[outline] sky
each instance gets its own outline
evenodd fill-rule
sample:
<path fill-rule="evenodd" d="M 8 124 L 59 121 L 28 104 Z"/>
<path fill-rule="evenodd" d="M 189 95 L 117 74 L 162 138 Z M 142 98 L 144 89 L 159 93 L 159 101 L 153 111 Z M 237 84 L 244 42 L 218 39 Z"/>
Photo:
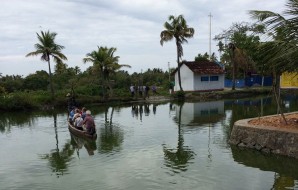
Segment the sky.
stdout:
<path fill-rule="evenodd" d="M 188 43 L 183 44 L 184 55 L 183 60 L 192 61 L 200 53 L 209 52 L 209 39 L 220 33 L 232 26 L 233 23 L 246 22 L 254 22 L 248 13 L 249 10 L 269 10 L 280 14 L 285 8 L 286 0 L 0 0 L 0 72 L 2 76 L 9 75 L 16 75 L 27 76 L 41 70 L 49 71 L 47 63 L 40 60 L 40 56 L 34 57 L 24 57 L 30 52 L 35 51 L 34 46 L 38 41 L 36 33 L 43 31 L 57 32 L 56 43 L 65 47 L 62 52 L 68 59 L 65 63 L 70 67 L 80 66 L 82 72 L 92 65 L 89 63 L 83 64 L 82 59 L 89 53 L 102 46 L 118 48 L 114 55 L 119 57 L 119 64 L 128 64 L 132 68 L 125 68 L 130 74 L 134 72 L 143 72 L 148 69 L 159 68 L 165 71 L 177 66 L 176 57 L 176 48 L 174 40 L 160 45 L 160 32 L 164 29 L 163 25 L 168 19 L 169 15 L 177 16 L 182 14 L 187 22 L 188 26 L 196 29 L 193 38 L 188 39 Z M 211 40 L 211 51 L 218 55 L 217 41 Z M 51 66 L 54 72 L 54 62 Z"/>

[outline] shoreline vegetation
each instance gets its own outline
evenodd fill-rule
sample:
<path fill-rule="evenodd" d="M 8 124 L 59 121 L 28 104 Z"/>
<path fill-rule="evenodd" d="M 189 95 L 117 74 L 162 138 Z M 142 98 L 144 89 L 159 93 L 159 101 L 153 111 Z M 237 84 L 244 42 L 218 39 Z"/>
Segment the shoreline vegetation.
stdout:
<path fill-rule="evenodd" d="M 138 103 L 147 102 L 159 102 L 180 100 L 183 101 L 208 101 L 228 99 L 243 98 L 254 97 L 262 95 L 272 96 L 272 88 L 268 87 L 254 87 L 252 88 L 243 88 L 234 90 L 228 89 L 224 89 L 223 91 L 201 92 L 185 92 L 182 94 L 178 92 L 171 94 L 166 90 L 160 89 L 159 93 L 154 95 L 150 94 L 149 98 L 144 99 L 143 97 L 138 96 L 131 98 L 129 92 L 120 94 L 122 95 L 116 95 L 112 97 L 106 98 L 102 96 L 90 96 L 78 94 L 75 95 L 76 102 L 78 103 L 78 106 L 89 105 L 114 105 L 140 102 Z M 19 92 L 7 94 L 0 97 L 0 110 L 7 111 L 24 111 L 43 110 L 47 110 L 67 108 L 67 98 L 65 92 L 56 93 L 55 99 L 52 100 L 50 92 L 46 91 L 33 91 L 31 92 Z M 297 90 L 281 90 L 282 95 L 293 94 L 298 94 Z"/>

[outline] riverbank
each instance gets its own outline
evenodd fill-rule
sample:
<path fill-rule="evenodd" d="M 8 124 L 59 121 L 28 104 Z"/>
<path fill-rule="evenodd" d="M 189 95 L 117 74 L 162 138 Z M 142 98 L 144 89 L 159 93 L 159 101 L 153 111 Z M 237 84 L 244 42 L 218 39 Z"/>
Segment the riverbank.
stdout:
<path fill-rule="evenodd" d="M 89 96 L 77 94 L 76 99 L 78 106 L 93 105 L 95 104 L 100 105 L 110 105 L 131 103 L 152 102 L 160 102 L 177 100 L 188 101 L 207 101 L 229 99 L 235 99 L 251 97 L 264 96 L 271 96 L 272 92 L 270 87 L 262 88 L 264 87 L 256 87 L 252 88 L 238 89 L 233 90 L 229 89 L 225 89 L 222 91 L 200 92 L 185 92 L 182 97 L 180 92 L 176 93 L 170 94 L 166 91 L 160 91 L 159 94 L 149 94 L 149 98 L 144 99 L 143 97 L 130 97 L 128 93 L 121 97 L 116 97 L 104 98 L 100 96 Z M 9 111 L 47 110 L 51 109 L 62 108 L 67 108 L 67 98 L 64 93 L 57 94 L 54 100 L 52 100 L 50 94 L 47 92 L 24 92 L 22 93 L 11 94 L 0 97 L 0 110 Z M 298 94 L 298 90 L 282 90 L 281 92 L 285 95 L 290 94 Z"/>

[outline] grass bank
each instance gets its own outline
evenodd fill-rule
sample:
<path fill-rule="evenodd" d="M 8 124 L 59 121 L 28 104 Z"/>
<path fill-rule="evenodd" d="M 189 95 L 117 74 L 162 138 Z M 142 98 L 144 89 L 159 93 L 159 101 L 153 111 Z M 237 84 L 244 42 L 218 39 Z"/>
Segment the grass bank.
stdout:
<path fill-rule="evenodd" d="M 186 92 L 182 94 L 178 93 L 170 95 L 167 90 L 161 90 L 155 95 L 153 97 L 151 92 L 150 95 L 151 98 L 145 100 L 139 96 L 132 98 L 129 93 L 114 94 L 116 95 L 107 99 L 100 96 L 92 96 L 77 94 L 76 97 L 76 101 L 79 106 L 89 105 L 96 104 L 107 104 L 112 105 L 132 102 L 153 101 L 161 101 L 173 99 L 178 99 L 183 97 L 183 100 L 190 101 L 208 101 L 224 99 L 231 99 L 240 98 L 255 97 L 261 95 L 265 95 L 272 96 L 272 91 L 270 87 L 265 88 L 257 87 L 256 88 L 236 89 L 237 90 L 225 89 L 223 91 L 201 92 Z M 11 111 L 38 110 L 44 110 L 58 108 L 67 108 L 67 99 L 65 91 L 57 92 L 54 100 L 52 100 L 50 93 L 46 91 L 33 91 L 31 92 L 20 92 L 8 94 L 0 95 L 0 110 Z M 281 91 L 283 95 L 292 95 L 294 94 L 298 95 L 298 89 L 294 90 L 283 90 Z"/>

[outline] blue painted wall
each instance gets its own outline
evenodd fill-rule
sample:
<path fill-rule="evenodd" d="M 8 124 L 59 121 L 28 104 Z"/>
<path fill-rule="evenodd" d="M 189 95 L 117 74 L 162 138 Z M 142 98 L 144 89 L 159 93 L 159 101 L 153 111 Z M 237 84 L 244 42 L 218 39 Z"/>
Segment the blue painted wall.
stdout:
<path fill-rule="evenodd" d="M 254 75 L 250 77 L 246 77 L 245 79 L 236 79 L 236 85 L 235 83 L 236 88 L 239 88 L 250 87 L 254 85 L 258 85 L 261 86 L 262 84 L 262 76 L 256 75 Z M 273 80 L 271 76 L 267 76 L 265 77 L 264 78 L 264 86 L 272 86 L 272 80 Z M 225 87 L 227 88 L 232 87 L 232 80 L 230 79 L 225 79 Z"/>

